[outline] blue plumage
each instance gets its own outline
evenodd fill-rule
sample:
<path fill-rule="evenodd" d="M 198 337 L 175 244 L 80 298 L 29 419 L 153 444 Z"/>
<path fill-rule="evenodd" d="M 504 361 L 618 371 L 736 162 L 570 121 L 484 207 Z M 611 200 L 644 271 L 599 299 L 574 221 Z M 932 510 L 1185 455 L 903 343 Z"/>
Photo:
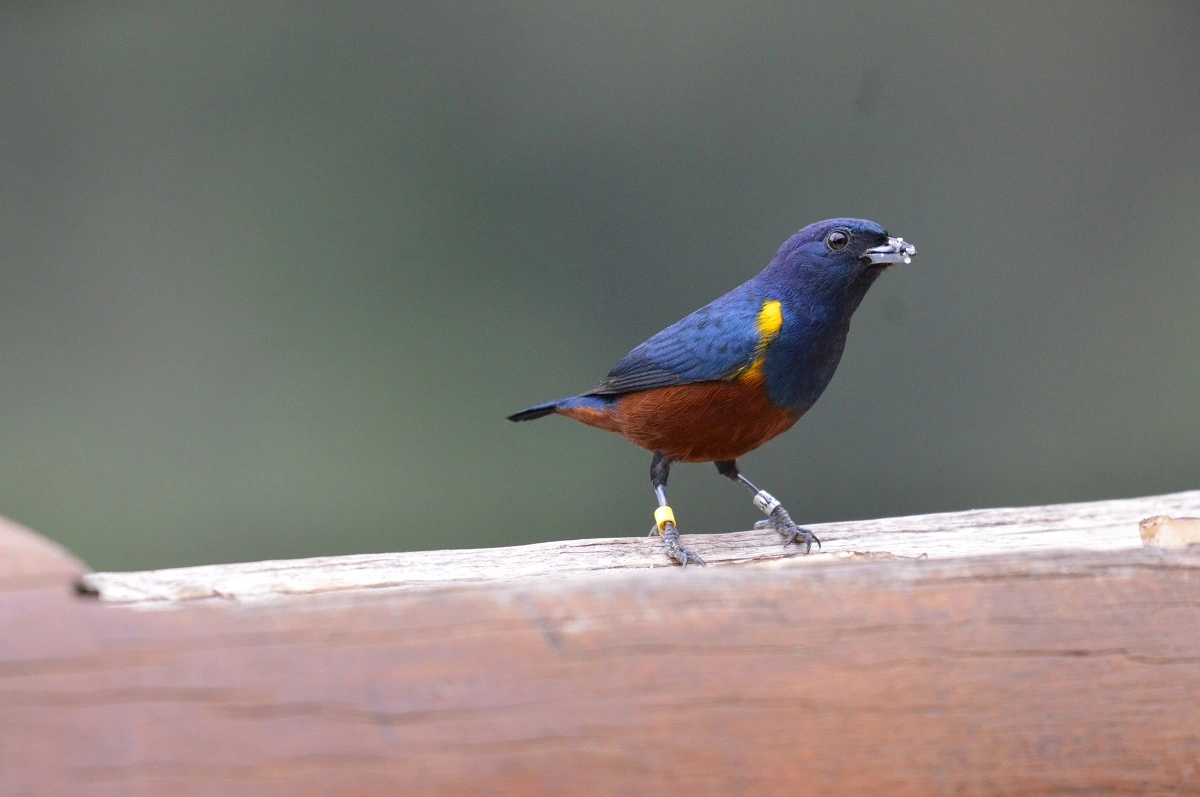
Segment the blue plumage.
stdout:
<path fill-rule="evenodd" d="M 704 561 L 681 545 L 672 510 L 667 504 L 666 485 L 671 462 L 715 462 L 720 473 L 744 487 L 786 542 L 803 541 L 806 552 L 817 540 L 810 530 L 799 527 L 776 499 L 754 485 L 738 471 L 737 459 L 791 427 L 817 400 L 831 380 L 843 354 L 851 317 L 874 281 L 890 264 L 910 262 L 916 249 L 872 222 L 858 219 L 833 219 L 806 226 L 783 244 L 763 272 L 648 339 L 625 356 L 596 387 L 580 395 L 538 405 L 508 417 L 520 421 L 558 413 L 594 427 L 616 432 L 654 453 L 650 476 L 660 506 L 654 517 L 668 554 L 683 566 Z"/>
<path fill-rule="evenodd" d="M 844 349 L 851 316 L 882 269 L 861 267 L 859 256 L 830 250 L 823 239 L 830 228 L 844 228 L 869 241 L 887 241 L 887 232 L 874 222 L 852 219 L 834 219 L 802 229 L 783 244 L 765 269 L 752 279 L 658 333 L 635 348 L 587 395 L 614 395 L 662 387 L 731 378 L 751 366 L 761 341 L 757 320 L 765 301 L 780 301 L 783 321 L 779 334 L 765 350 L 765 388 L 772 403 L 802 413 L 812 406 L 830 381 Z"/>
<path fill-rule="evenodd" d="M 656 334 L 626 355 L 590 393 L 595 394 L 617 394 L 660 387 L 728 378 L 750 364 L 759 341 L 756 321 L 765 297 L 747 282 Z"/>

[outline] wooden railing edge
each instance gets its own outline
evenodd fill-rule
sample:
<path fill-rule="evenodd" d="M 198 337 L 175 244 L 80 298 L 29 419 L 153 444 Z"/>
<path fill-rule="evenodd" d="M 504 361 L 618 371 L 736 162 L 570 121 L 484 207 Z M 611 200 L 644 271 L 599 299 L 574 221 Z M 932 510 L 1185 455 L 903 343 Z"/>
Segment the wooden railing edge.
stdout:
<path fill-rule="evenodd" d="M 202 601 L 257 603 L 316 594 L 493 584 L 532 579 L 552 579 L 679 569 L 666 558 L 658 541 L 641 536 L 567 540 L 496 548 L 367 554 L 213 565 L 138 572 L 88 573 L 81 578 L 82 588 L 105 602 L 148 607 Z M 709 570 L 782 561 L 812 566 L 851 561 L 916 558 L 938 559 L 1004 555 L 1017 556 L 1049 551 L 1122 551 L 1142 548 L 1139 521 L 1152 516 L 1200 515 L 1199 490 L 1148 497 L 1041 506 L 976 510 L 814 525 L 823 546 L 805 557 L 796 546 L 784 547 L 771 530 L 685 535 L 688 544 L 710 563 Z"/>

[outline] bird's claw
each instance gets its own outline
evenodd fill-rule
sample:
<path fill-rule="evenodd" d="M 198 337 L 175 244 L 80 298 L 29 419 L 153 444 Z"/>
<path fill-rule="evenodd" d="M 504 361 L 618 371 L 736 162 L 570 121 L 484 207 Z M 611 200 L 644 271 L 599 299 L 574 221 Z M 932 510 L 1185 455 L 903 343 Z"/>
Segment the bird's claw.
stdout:
<path fill-rule="evenodd" d="M 668 554 L 680 564 L 682 569 L 686 569 L 689 562 L 704 568 L 707 563 L 699 556 L 688 549 L 680 547 L 676 551 L 668 550 Z"/>
<path fill-rule="evenodd" d="M 668 522 L 664 525 L 664 529 L 660 532 L 657 526 L 653 527 L 649 536 L 661 534 L 667 554 L 681 565 L 681 569 L 686 569 L 689 563 L 704 567 L 708 564 L 698 555 L 680 544 L 678 531 L 673 523 Z"/>
<path fill-rule="evenodd" d="M 755 523 L 755 529 L 773 528 L 784 537 L 784 547 L 798 540 L 802 541 L 805 547 L 804 554 L 810 553 L 813 543 L 817 544 L 818 548 L 822 547 L 821 540 L 810 530 L 799 526 L 788 517 L 778 518 L 773 517 Z"/>
<path fill-rule="evenodd" d="M 822 547 L 819 538 L 810 530 L 793 524 L 788 530 L 779 532 L 785 537 L 784 547 L 799 539 L 803 541 L 805 546 L 805 554 L 809 553 L 814 542 L 817 544 L 818 548 Z"/>

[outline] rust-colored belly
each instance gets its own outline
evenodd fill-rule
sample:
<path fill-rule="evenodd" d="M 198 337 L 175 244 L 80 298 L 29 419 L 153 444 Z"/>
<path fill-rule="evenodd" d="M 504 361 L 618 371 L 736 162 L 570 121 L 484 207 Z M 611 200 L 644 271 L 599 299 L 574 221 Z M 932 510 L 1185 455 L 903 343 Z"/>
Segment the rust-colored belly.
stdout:
<path fill-rule="evenodd" d="M 771 405 L 759 384 L 747 381 L 713 381 L 661 388 L 625 395 L 615 402 L 612 411 L 614 429 L 641 447 L 661 453 L 676 461 L 691 462 L 733 460 L 758 447 L 794 425 L 802 414 Z"/>

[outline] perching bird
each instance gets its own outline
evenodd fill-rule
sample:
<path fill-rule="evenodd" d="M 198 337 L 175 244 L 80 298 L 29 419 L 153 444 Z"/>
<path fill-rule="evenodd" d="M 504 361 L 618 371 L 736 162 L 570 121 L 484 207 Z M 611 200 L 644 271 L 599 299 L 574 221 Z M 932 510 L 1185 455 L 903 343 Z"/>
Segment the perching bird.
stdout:
<path fill-rule="evenodd" d="M 817 539 L 812 532 L 797 525 L 779 502 L 739 473 L 736 460 L 793 426 L 821 395 L 835 372 L 845 346 L 850 319 L 874 281 L 890 264 L 911 262 L 915 248 L 869 220 L 833 219 L 806 226 L 786 241 L 760 274 L 641 343 L 622 359 L 599 384 L 585 393 L 535 406 L 509 416 L 509 421 L 523 421 L 557 413 L 598 428 L 616 432 L 653 453 L 651 480 L 659 504 L 652 533 L 660 533 L 668 554 L 681 565 L 705 563 L 695 553 L 681 546 L 675 519 L 665 493 L 672 462 L 715 462 L 719 473 L 739 483 L 753 495 L 753 504 L 769 518 L 756 526 L 775 528 L 789 542 L 803 540 L 806 554 Z"/>

